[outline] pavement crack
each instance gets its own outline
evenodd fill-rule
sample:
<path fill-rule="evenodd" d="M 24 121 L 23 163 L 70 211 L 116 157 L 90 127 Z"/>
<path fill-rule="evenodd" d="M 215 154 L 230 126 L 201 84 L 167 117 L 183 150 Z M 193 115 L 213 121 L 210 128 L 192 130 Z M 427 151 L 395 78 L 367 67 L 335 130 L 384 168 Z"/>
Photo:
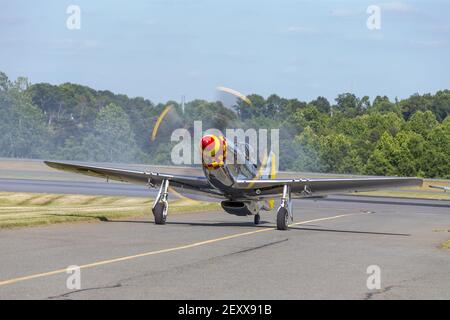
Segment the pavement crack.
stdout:
<path fill-rule="evenodd" d="M 365 294 L 364 300 L 370 300 L 376 295 L 385 293 L 389 291 L 396 286 L 392 285 L 390 286 L 388 286 L 380 290 L 373 292 L 369 292 Z"/>
<path fill-rule="evenodd" d="M 72 295 L 83 292 L 110 289 L 114 289 L 119 288 L 125 286 L 124 283 L 151 276 L 155 276 L 157 274 L 161 274 L 179 271 L 184 270 L 187 268 L 203 267 L 207 264 L 213 263 L 218 260 L 239 254 L 242 254 L 265 248 L 281 243 L 288 241 L 288 238 L 284 239 L 267 243 L 238 251 L 232 252 L 228 254 L 215 257 L 193 263 L 164 270 L 153 272 L 155 271 L 146 272 L 142 274 L 122 279 L 119 280 L 116 284 L 112 285 L 108 285 L 77 290 L 72 291 L 62 294 L 48 297 L 47 299 L 63 299 L 70 300 Z"/>
<path fill-rule="evenodd" d="M 155 277 L 158 275 L 168 274 L 172 272 L 179 273 L 190 268 L 196 268 L 200 267 L 203 268 L 206 266 L 221 260 L 222 259 L 239 254 L 247 253 L 256 250 L 261 249 L 278 244 L 284 242 L 288 241 L 288 238 L 276 241 L 245 249 L 237 251 L 231 253 L 202 260 L 196 262 L 170 268 L 165 270 L 145 272 L 141 274 L 119 280 L 120 285 L 121 284 L 129 282 L 134 281 L 148 277 Z"/>
<path fill-rule="evenodd" d="M 260 249 L 275 245 L 280 243 L 288 241 L 287 237 L 286 239 L 281 240 L 272 242 L 257 246 L 245 249 L 221 256 L 222 257 L 226 257 L 235 255 L 249 252 Z"/>
<path fill-rule="evenodd" d="M 401 288 L 406 283 L 408 283 L 426 279 L 429 274 L 423 274 L 425 275 L 418 276 L 410 279 L 406 279 L 402 280 L 396 285 L 392 285 L 388 286 L 383 289 L 377 291 L 371 292 L 366 293 L 365 297 L 362 299 L 367 300 L 368 300 L 372 299 L 375 295 L 382 294 L 387 292 L 394 288 Z"/>
<path fill-rule="evenodd" d="M 68 292 L 60 295 L 48 297 L 48 299 L 61 299 L 65 298 L 66 299 L 70 299 L 70 295 L 71 295 L 82 292 L 98 290 L 111 289 L 119 288 L 123 286 L 122 285 L 120 282 L 114 285 L 109 285 L 97 287 L 93 287 L 84 289 L 77 290 Z"/>

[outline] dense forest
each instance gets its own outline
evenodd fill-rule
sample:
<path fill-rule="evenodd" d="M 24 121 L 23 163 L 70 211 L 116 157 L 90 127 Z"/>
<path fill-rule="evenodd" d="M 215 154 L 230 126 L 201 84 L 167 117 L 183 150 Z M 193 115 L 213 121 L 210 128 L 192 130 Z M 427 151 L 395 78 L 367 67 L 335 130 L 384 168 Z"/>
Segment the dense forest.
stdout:
<path fill-rule="evenodd" d="M 248 95 L 251 105 L 239 100 L 230 108 L 219 101 L 213 102 L 198 100 L 187 102 L 183 113 L 178 102 L 172 101 L 156 104 L 143 98 L 132 98 L 107 91 L 98 91 L 85 86 L 68 83 L 57 85 L 42 83 L 30 84 L 24 76 L 12 81 L 0 71 L 0 157 L 43 158 L 108 162 L 128 162 L 162 164 L 170 164 L 170 153 L 173 145 L 170 141 L 170 135 L 175 128 L 185 128 L 192 131 L 194 120 L 203 120 L 203 130 L 210 128 L 280 128 L 280 169 L 285 170 L 382 175 L 416 176 L 435 178 L 450 178 L 450 90 L 439 91 L 434 94 L 415 94 L 406 99 L 391 101 L 387 96 L 376 96 L 372 102 L 368 96 L 358 97 L 350 93 L 340 94 L 333 104 L 323 97 L 307 102 L 294 99 L 285 99 L 273 94 L 266 99 L 258 94 Z M 156 138 L 153 142 L 150 135 L 158 117 L 167 105 L 173 105 L 172 109 L 161 125 Z"/>

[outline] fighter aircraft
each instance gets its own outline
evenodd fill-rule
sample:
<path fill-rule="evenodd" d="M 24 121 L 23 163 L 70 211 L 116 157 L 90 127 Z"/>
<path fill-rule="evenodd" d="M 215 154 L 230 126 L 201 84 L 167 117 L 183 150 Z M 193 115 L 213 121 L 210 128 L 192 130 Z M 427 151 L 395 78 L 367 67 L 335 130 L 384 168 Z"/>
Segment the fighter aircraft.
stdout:
<path fill-rule="evenodd" d="M 221 199 L 221 206 L 227 213 L 239 216 L 247 216 L 254 215 L 254 223 L 258 224 L 260 220 L 260 211 L 271 211 L 274 206 L 274 197 L 280 197 L 280 204 L 277 210 L 277 217 L 276 222 L 278 230 L 288 230 L 289 220 L 293 221 L 292 199 L 297 198 L 320 196 L 338 192 L 351 192 L 389 187 L 410 186 L 421 185 L 423 181 L 417 178 L 378 177 L 366 178 L 278 179 L 274 178 L 274 157 L 270 157 L 258 166 L 250 161 L 248 144 L 240 145 L 235 141 L 228 141 L 225 136 L 211 135 L 206 135 L 201 138 L 199 149 L 202 153 L 202 165 L 204 176 L 190 176 L 120 169 L 61 162 L 45 161 L 48 166 L 61 170 L 118 181 L 147 185 L 154 188 L 160 188 L 152 208 L 155 224 L 165 224 L 169 208 L 168 203 L 169 185 L 179 192 L 200 193 Z"/>

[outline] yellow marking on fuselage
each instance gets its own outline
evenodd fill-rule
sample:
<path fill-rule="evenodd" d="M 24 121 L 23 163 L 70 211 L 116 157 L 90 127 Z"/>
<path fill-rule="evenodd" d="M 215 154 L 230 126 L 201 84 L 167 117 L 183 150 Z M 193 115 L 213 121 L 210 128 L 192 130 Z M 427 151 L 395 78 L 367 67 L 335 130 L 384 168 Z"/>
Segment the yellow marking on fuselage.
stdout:
<path fill-rule="evenodd" d="M 210 135 L 213 139 L 214 143 L 213 150 L 203 149 L 202 152 L 202 162 L 203 166 L 209 170 L 215 170 L 223 166 L 225 162 L 226 154 L 227 147 L 225 138 L 222 136 L 218 137 L 214 135 Z M 219 161 L 211 161 L 214 159 Z M 222 146 L 222 151 L 221 149 Z"/>
<path fill-rule="evenodd" d="M 263 171 L 267 168 L 265 168 L 268 160 L 267 154 L 264 154 L 264 157 L 260 166 L 255 176 L 250 183 L 249 182 L 248 188 L 252 188 L 254 184 L 254 181 L 259 180 L 262 175 Z"/>
<path fill-rule="evenodd" d="M 271 179 L 275 179 L 277 175 L 276 168 L 276 157 L 274 153 L 272 151 L 271 156 L 271 168 L 270 177 Z M 273 209 L 275 205 L 275 200 L 273 199 L 271 199 L 268 201 L 269 205 L 269 209 Z"/>

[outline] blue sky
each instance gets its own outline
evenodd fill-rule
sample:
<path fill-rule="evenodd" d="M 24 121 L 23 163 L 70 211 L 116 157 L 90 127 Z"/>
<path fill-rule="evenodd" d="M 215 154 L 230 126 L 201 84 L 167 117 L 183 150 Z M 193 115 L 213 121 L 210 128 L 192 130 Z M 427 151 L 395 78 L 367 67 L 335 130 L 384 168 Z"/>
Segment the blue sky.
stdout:
<path fill-rule="evenodd" d="M 273 92 L 283 97 L 310 100 L 320 95 L 332 100 L 341 92 L 353 92 L 360 96 L 368 95 L 372 98 L 380 94 L 402 98 L 417 92 L 424 93 L 450 88 L 450 1 L 318 1 L 180 0 L 128 1 L 46 0 L 36 1 L 20 0 L 10 1 L 0 0 L 0 69 L 13 78 L 26 75 L 32 82 L 48 82 L 54 84 L 73 82 L 132 96 L 141 96 L 156 102 L 163 102 L 170 99 L 179 100 L 183 94 L 189 100 L 197 98 L 214 99 L 218 97 L 215 87 L 220 86 L 230 87 L 245 94 L 256 93 L 267 96 Z M 67 7 L 73 3 L 81 8 L 81 30 L 66 29 Z M 367 14 L 366 10 L 369 5 L 378 5 L 381 9 L 381 30 L 371 30 L 366 27 Z"/>

